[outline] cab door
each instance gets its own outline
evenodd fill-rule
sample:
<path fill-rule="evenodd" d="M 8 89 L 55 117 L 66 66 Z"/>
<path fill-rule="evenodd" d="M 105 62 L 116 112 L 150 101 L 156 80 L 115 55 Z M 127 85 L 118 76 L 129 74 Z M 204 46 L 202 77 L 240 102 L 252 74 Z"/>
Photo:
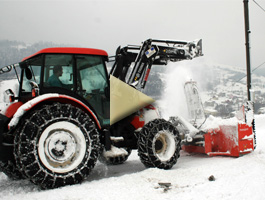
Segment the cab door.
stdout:
<path fill-rule="evenodd" d="M 104 59 L 102 56 L 86 55 L 76 55 L 77 77 L 77 93 L 85 98 L 95 111 L 102 125 L 109 125 L 110 121 L 110 99 L 107 94 L 109 94 L 109 82 L 107 73 Z"/>

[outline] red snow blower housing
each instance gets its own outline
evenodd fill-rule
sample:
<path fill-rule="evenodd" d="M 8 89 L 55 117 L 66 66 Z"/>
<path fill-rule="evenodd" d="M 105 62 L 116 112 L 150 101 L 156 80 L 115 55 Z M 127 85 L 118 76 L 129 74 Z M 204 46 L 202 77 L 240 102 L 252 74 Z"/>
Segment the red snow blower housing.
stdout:
<path fill-rule="evenodd" d="M 253 102 L 247 102 L 240 110 L 234 118 L 228 119 L 224 119 L 209 117 L 204 125 L 198 133 L 193 136 L 192 142 L 186 142 L 182 145 L 182 149 L 190 153 L 204 153 L 210 156 L 219 156 L 217 155 L 227 156 L 238 157 L 249 153 L 253 151 L 256 145 L 255 128 L 253 106 Z"/>

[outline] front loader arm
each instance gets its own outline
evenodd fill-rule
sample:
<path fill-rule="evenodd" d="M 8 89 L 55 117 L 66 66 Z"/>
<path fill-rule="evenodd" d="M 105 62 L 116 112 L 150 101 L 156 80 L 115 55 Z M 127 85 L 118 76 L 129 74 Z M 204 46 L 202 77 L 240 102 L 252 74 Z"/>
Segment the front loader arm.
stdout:
<path fill-rule="evenodd" d="M 123 48 L 118 48 L 116 53 L 115 62 L 111 70 L 110 74 L 123 81 L 130 85 L 132 85 L 138 89 L 144 89 L 151 69 L 153 65 L 166 65 L 170 61 L 175 62 L 183 60 L 188 60 L 197 57 L 202 56 L 202 40 L 193 41 L 193 42 L 180 41 L 162 40 L 148 39 L 141 44 L 143 45 L 137 46 L 133 45 L 129 45 Z"/>

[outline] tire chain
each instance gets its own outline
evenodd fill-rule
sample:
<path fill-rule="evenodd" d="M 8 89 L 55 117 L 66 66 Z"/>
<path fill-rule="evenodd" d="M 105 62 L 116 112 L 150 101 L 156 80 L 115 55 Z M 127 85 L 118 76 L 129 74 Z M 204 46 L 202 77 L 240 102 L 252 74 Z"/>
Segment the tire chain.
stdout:
<path fill-rule="evenodd" d="M 139 136 L 138 143 L 138 154 L 142 162 L 147 168 L 151 167 L 155 167 L 163 169 L 168 169 L 172 168 L 174 164 L 176 164 L 178 158 L 179 158 L 180 154 L 179 154 L 181 146 L 180 144 L 181 142 L 178 132 L 171 123 L 163 119 L 156 119 L 152 121 L 151 121 L 144 126 L 141 131 Z M 153 137 L 161 130 L 168 130 L 173 132 L 175 136 L 176 142 L 177 144 L 175 153 L 169 161 L 165 162 L 160 161 L 154 154 L 152 147 Z"/>
<path fill-rule="evenodd" d="M 9 160 L 5 162 L 6 161 L 0 161 L 0 173 L 1 171 L 11 179 L 14 180 L 18 180 L 23 179 L 23 176 L 20 171 L 17 167 L 14 160 L 13 161 L 14 157 L 13 159 Z"/>
<path fill-rule="evenodd" d="M 42 106 L 37 110 L 35 110 L 31 116 L 27 115 L 26 119 L 21 123 L 18 132 L 19 134 L 15 135 L 15 142 L 14 155 L 16 160 L 17 166 L 21 173 L 26 177 L 30 179 L 30 181 L 38 185 L 43 189 L 55 188 L 66 185 L 70 185 L 79 183 L 83 181 L 83 179 L 87 177 L 97 161 L 99 149 L 99 135 L 94 123 L 84 112 L 68 104 L 64 104 L 54 103 L 56 104 Z M 56 122 L 62 119 L 68 121 L 72 122 L 79 119 L 79 127 L 88 131 L 86 133 L 90 135 L 91 145 L 94 146 L 89 155 L 86 153 L 85 157 L 88 162 L 83 164 L 83 166 L 69 174 L 57 174 L 49 170 L 45 169 L 43 165 L 39 159 L 37 153 L 37 141 L 32 141 L 34 138 L 37 139 L 41 136 L 37 135 L 41 129 L 41 128 L 46 127 L 49 123 Z M 31 134 L 27 135 L 30 129 Z M 88 156 L 92 157 L 88 161 Z M 86 142 L 88 142 L 88 138 L 86 138 Z M 73 119 L 68 119 L 71 117 Z M 23 146 L 20 144 L 24 144 Z"/>

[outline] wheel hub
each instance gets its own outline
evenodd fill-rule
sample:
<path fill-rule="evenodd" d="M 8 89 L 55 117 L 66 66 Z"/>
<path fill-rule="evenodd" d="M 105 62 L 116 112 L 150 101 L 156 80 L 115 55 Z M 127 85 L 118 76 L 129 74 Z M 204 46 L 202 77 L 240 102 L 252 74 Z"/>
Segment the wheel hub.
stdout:
<path fill-rule="evenodd" d="M 87 151 L 89 153 L 91 149 L 87 149 L 87 142 L 89 142 L 89 138 L 86 139 L 81 129 L 71 122 L 61 121 L 62 122 L 57 122 L 50 125 L 44 130 L 40 137 L 38 144 L 38 152 L 41 162 L 49 169 L 54 172 L 61 173 L 65 173 L 70 171 L 76 168 L 81 163 L 85 156 Z"/>
<path fill-rule="evenodd" d="M 166 142 L 164 136 L 163 135 L 159 135 L 161 136 L 156 140 L 155 145 L 156 154 L 157 153 L 161 153 L 164 149 L 165 151 L 166 146 Z"/>
<path fill-rule="evenodd" d="M 55 130 L 57 131 L 53 133 L 47 138 L 46 145 L 45 149 L 47 150 L 46 155 L 50 157 L 50 161 L 51 160 L 55 162 L 63 163 L 71 159 L 74 155 L 77 147 L 75 139 L 71 134 L 69 131 L 65 130 L 61 129 L 63 130 Z"/>
<path fill-rule="evenodd" d="M 173 134 L 167 131 L 159 131 L 156 135 L 153 141 L 153 149 L 157 157 L 162 161 L 167 161 L 174 155 L 176 147 L 174 136 Z"/>

